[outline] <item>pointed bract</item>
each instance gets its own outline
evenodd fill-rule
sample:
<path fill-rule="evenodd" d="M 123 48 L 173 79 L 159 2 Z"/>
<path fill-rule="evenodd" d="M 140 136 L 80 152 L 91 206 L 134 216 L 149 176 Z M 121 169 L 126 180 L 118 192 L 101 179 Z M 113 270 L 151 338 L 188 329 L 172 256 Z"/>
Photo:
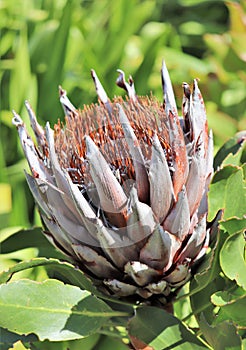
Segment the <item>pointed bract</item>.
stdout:
<path fill-rule="evenodd" d="M 186 190 L 184 186 L 183 189 L 179 192 L 177 201 L 170 213 L 167 217 L 163 225 L 164 229 L 176 236 L 180 241 L 183 241 L 187 234 L 188 234 L 190 226 L 190 214 L 188 200 Z"/>
<path fill-rule="evenodd" d="M 170 137 L 170 141 L 172 148 L 172 165 L 174 170 L 172 179 L 175 199 L 176 199 L 178 194 L 181 190 L 183 185 L 186 181 L 189 171 L 189 167 L 186 147 L 183 133 L 180 125 L 179 118 L 170 111 L 169 114 L 170 131 L 169 133 Z"/>
<path fill-rule="evenodd" d="M 206 112 L 204 103 L 200 90 L 198 86 L 198 80 L 194 78 L 193 85 L 193 91 L 191 97 L 190 111 L 193 133 L 193 139 L 196 144 L 198 140 L 198 138 L 201 138 L 201 142 L 203 142 L 204 146 L 204 156 L 206 156 L 206 153 L 208 141 L 208 128 L 207 123 Z"/>
<path fill-rule="evenodd" d="M 53 183 L 53 180 L 51 176 L 50 171 L 44 164 L 43 160 L 41 156 L 38 152 L 31 138 L 28 134 L 25 126 L 22 120 L 18 114 L 14 112 L 13 111 L 14 114 L 13 123 L 17 128 L 22 147 L 29 165 L 31 171 L 34 177 L 40 177 Z"/>
<path fill-rule="evenodd" d="M 165 107 L 166 115 L 169 115 L 170 110 L 176 117 L 178 115 L 177 110 L 176 101 L 175 103 L 175 98 L 170 77 L 164 60 L 163 59 L 162 65 L 161 74 L 163 93 L 163 98 Z"/>
<path fill-rule="evenodd" d="M 89 162 L 90 166 L 90 173 L 94 182 L 96 186 L 100 201 L 100 204 L 102 208 L 108 215 L 112 221 L 112 222 L 117 221 L 120 226 L 124 225 L 125 221 L 127 198 L 120 184 L 113 173 L 108 164 L 99 150 L 95 144 L 88 135 L 86 138 L 86 149 L 87 151 L 86 156 Z"/>
<path fill-rule="evenodd" d="M 63 108 L 65 115 L 70 116 L 72 115 L 70 114 L 77 114 L 77 110 L 76 109 L 70 101 L 67 96 L 67 92 L 60 86 L 59 85 L 59 90 L 60 102 Z"/>
<path fill-rule="evenodd" d="M 140 260 L 149 266 L 155 269 L 165 271 L 171 267 L 173 260 L 175 254 L 181 244 L 176 238 L 176 237 L 163 230 L 161 226 L 157 225 L 152 234 L 149 238 L 147 242 L 140 252 Z"/>
<path fill-rule="evenodd" d="M 150 201 L 151 207 L 155 215 L 161 224 L 169 212 L 172 203 L 174 199 L 174 193 L 172 181 L 169 169 L 165 155 L 158 138 L 155 134 L 153 138 L 152 153 L 149 171 L 150 193 Z"/>
<path fill-rule="evenodd" d="M 124 270 L 134 281 L 134 282 L 138 284 L 136 285 L 143 286 L 149 283 L 160 275 L 159 272 L 142 263 L 138 261 L 131 261 L 126 264 Z"/>
<path fill-rule="evenodd" d="M 128 235 L 132 241 L 137 242 L 142 242 L 144 245 L 145 240 L 153 231 L 156 225 L 156 222 L 153 213 L 151 209 L 147 204 L 140 202 L 138 197 L 136 188 L 132 187 L 130 194 L 130 202 L 131 212 L 128 216 L 127 225 L 127 231 Z"/>
<path fill-rule="evenodd" d="M 104 257 L 100 255 L 94 250 L 89 247 L 83 245 L 73 244 L 72 247 L 78 259 L 85 265 L 87 269 L 100 278 L 110 278 L 118 276 L 120 276 L 120 272 Z"/>
<path fill-rule="evenodd" d="M 41 126 L 37 121 L 36 116 L 31 107 L 28 101 L 25 101 L 25 106 L 27 110 L 32 128 L 35 134 L 35 136 L 39 146 L 44 147 L 46 146 L 46 139 L 44 130 Z"/>
<path fill-rule="evenodd" d="M 127 83 L 125 79 L 125 74 L 122 70 L 118 69 L 117 71 L 119 74 L 118 79 L 117 77 L 116 83 L 119 87 L 123 88 L 128 94 L 129 98 L 134 102 L 138 101 L 137 100 L 137 98 L 136 94 L 133 80 L 131 76 L 130 75 L 129 80 Z"/>
<path fill-rule="evenodd" d="M 119 116 L 120 120 L 129 149 L 133 161 L 136 177 L 136 183 L 138 194 L 139 199 L 144 202 L 147 202 L 149 197 L 149 183 L 147 171 L 145 166 L 145 162 L 139 143 L 135 134 L 125 113 L 121 106 L 118 103 L 117 106 L 119 109 Z"/>
<path fill-rule="evenodd" d="M 91 73 L 91 75 L 94 82 L 95 87 L 99 100 L 103 103 L 107 110 L 110 115 L 112 113 L 112 109 L 109 98 L 108 98 L 107 94 L 102 85 L 95 71 L 92 68 Z"/>

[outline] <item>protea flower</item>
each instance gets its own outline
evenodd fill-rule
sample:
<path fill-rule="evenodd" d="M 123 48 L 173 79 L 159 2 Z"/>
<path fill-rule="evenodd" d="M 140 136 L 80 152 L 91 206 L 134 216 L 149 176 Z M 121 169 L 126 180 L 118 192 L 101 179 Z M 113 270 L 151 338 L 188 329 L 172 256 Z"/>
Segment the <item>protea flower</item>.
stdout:
<path fill-rule="evenodd" d="M 140 97 L 136 95 L 132 77 L 126 82 L 124 72 L 120 70 L 116 84 L 127 91 L 128 97 L 124 100 L 120 97 L 109 99 L 95 72 L 91 71 L 99 101 L 81 110 L 76 109 L 66 96 L 66 91 L 59 87 L 60 100 L 66 115 L 64 124 L 57 123 L 52 131 L 48 122 L 44 130 L 39 124 L 28 102 L 26 106 L 37 141 L 37 147 L 30 137 L 20 116 L 14 112 L 13 124 L 17 127 L 24 152 L 30 167 L 31 175 L 25 174 L 28 184 L 38 206 L 45 229 L 44 233 L 52 243 L 66 254 L 99 286 L 107 293 L 122 297 L 134 295 L 141 299 L 168 297 L 190 278 L 192 265 L 203 256 L 209 243 L 209 230 L 206 226 L 208 185 L 212 172 L 213 143 L 212 136 L 208 131 L 204 104 L 196 79 L 191 90 L 187 83 L 183 83 L 183 117 L 179 117 L 168 71 L 164 62 L 161 71 L 164 102 L 160 103 L 153 97 Z"/>

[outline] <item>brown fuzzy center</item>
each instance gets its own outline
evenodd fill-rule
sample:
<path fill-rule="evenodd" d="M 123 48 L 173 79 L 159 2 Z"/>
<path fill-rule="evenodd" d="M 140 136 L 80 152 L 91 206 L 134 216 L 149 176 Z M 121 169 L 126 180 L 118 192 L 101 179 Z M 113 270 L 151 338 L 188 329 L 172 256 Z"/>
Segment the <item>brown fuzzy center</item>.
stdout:
<path fill-rule="evenodd" d="M 119 120 L 119 114 L 117 104 L 121 105 L 132 127 L 137 138 L 146 163 L 147 164 L 151 157 L 151 148 L 153 135 L 157 134 L 161 144 L 168 158 L 171 157 L 168 132 L 169 126 L 163 107 L 157 100 L 152 97 L 145 97 L 139 98 L 137 104 L 129 100 L 124 101 L 120 96 L 111 101 L 112 113 L 109 113 L 104 104 L 93 104 L 65 118 L 65 125 L 59 123 L 54 126 L 55 134 L 55 145 L 61 167 L 68 171 L 73 182 L 82 185 L 87 185 L 90 180 L 88 169 L 88 163 L 86 159 L 86 152 L 85 135 L 89 135 L 98 147 L 118 179 L 122 185 L 126 180 L 131 179 L 135 180 L 135 173 L 132 159 L 125 139 L 124 132 Z"/>

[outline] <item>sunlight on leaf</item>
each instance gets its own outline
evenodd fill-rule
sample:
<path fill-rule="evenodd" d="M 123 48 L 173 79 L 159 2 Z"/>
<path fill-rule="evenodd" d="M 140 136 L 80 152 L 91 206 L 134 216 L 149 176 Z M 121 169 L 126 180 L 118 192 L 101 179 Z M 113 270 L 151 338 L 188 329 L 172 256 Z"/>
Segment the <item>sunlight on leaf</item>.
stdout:
<path fill-rule="evenodd" d="M 244 253 L 245 247 L 245 241 L 242 232 L 240 232 L 229 236 L 225 242 L 221 250 L 220 255 L 220 261 L 221 267 L 226 276 L 232 280 L 235 279 L 238 285 L 243 287 L 246 291 L 246 270 L 245 251 Z"/>
<path fill-rule="evenodd" d="M 136 315 L 130 320 L 128 328 L 130 336 L 132 336 L 138 339 L 143 343 L 147 344 L 155 350 L 174 349 L 186 350 L 199 349 L 206 349 L 206 346 L 192 333 L 176 318 L 172 315 L 161 309 L 153 307 L 139 307 L 136 311 Z"/>
<path fill-rule="evenodd" d="M 12 204 L 11 189 L 10 185 L 6 183 L 0 183 L 0 191 L 1 195 L 0 206 L 0 215 L 3 214 L 8 213 L 10 212 L 12 208 Z"/>
<path fill-rule="evenodd" d="M 220 350 L 237 350 L 241 349 L 241 340 L 238 334 L 235 326 L 226 321 L 215 326 L 212 326 L 208 324 L 204 316 L 202 315 L 200 322 L 202 332 L 206 339 L 213 348 L 213 349 Z"/>
<path fill-rule="evenodd" d="M 9 348 L 9 350 L 31 350 L 30 348 L 26 348 L 21 341 L 17 341 L 14 345 L 13 343 L 13 347 Z"/>
<path fill-rule="evenodd" d="M 28 334 L 33 333 L 37 334 L 40 340 L 46 339 L 53 340 L 78 339 L 89 335 L 95 332 L 112 316 L 124 316 L 125 313 L 111 311 L 110 307 L 102 301 L 93 296 L 87 291 L 83 291 L 76 287 L 70 285 L 66 285 L 58 281 L 52 279 L 40 283 L 29 280 L 22 280 L 0 285 L 0 311 L 1 313 L 0 326 L 6 328 L 19 334 Z"/>

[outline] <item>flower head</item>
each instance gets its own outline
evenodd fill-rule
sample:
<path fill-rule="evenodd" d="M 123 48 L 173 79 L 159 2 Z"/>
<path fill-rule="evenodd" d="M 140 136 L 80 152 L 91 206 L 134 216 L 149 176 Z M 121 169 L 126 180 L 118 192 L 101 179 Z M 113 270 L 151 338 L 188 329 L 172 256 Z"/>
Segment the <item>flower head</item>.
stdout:
<path fill-rule="evenodd" d="M 99 100 L 98 104 L 87 106 L 82 110 L 76 109 L 69 100 L 64 89 L 59 88 L 60 100 L 65 113 L 65 124 L 57 123 L 52 131 L 48 122 L 44 130 L 39 124 L 28 102 L 26 106 L 37 141 L 37 147 L 28 134 L 21 118 L 14 112 L 13 124 L 17 127 L 22 145 L 31 170 L 31 175 L 25 174 L 28 184 L 38 206 L 46 230 L 44 232 L 50 241 L 74 260 L 82 270 L 100 285 L 106 293 L 122 296 L 138 295 L 145 299 L 155 296 L 167 296 L 174 290 L 184 284 L 190 277 L 191 267 L 205 252 L 209 242 L 209 231 L 206 226 L 207 206 L 207 191 L 212 172 L 213 147 L 212 134 L 208 134 L 204 103 L 196 79 L 191 90 L 187 83 L 183 83 L 183 116 L 179 117 L 168 72 L 164 62 L 161 73 L 164 100 L 161 104 L 153 97 L 138 97 L 135 91 L 133 79 L 126 81 L 124 73 L 120 69 L 116 84 L 125 90 L 128 96 L 124 101 L 120 96 L 110 101 L 95 72 L 91 72 Z"/>

